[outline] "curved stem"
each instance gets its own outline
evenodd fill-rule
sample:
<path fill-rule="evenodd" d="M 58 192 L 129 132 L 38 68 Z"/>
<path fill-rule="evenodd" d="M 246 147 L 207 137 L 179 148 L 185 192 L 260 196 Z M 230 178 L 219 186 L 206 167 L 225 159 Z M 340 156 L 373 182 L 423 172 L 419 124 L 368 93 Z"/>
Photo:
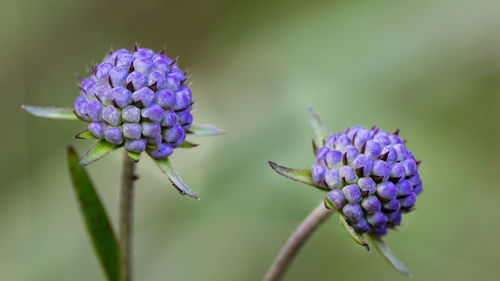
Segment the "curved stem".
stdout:
<path fill-rule="evenodd" d="M 120 240 L 119 244 L 120 256 L 120 281 L 132 281 L 132 237 L 133 215 L 133 198 L 134 192 L 133 185 L 136 178 L 134 173 L 135 167 L 135 163 L 131 160 L 129 158 L 126 151 L 125 152 L 123 162 L 123 166 L 121 182 L 120 216 L 120 223 L 119 227 L 120 231 Z"/>
<path fill-rule="evenodd" d="M 269 269 L 263 280 L 266 281 L 277 281 L 281 278 L 306 241 L 316 229 L 320 225 L 331 215 L 333 210 L 325 208 L 324 202 L 321 202 L 306 218 L 298 227 L 285 244 Z"/>

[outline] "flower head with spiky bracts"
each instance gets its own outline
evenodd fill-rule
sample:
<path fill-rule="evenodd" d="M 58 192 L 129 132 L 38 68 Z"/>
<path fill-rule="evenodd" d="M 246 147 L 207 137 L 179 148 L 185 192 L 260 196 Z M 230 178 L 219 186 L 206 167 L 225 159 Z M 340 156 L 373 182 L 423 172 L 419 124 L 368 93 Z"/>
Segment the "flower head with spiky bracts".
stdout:
<path fill-rule="evenodd" d="M 387 234 L 388 229 L 393 229 L 400 225 L 402 220 L 402 215 L 413 210 L 418 195 L 422 190 L 422 182 L 418 171 L 419 161 L 415 160 L 414 154 L 406 147 L 405 142 L 399 136 L 399 129 L 391 134 L 375 127 L 368 129 L 358 126 L 337 134 L 333 134 L 327 137 L 326 130 L 323 126 L 317 113 L 309 108 L 311 120 L 315 133 L 313 145 L 316 160 L 311 169 L 301 170 L 287 168 L 270 161 L 272 168 L 281 175 L 316 187 L 327 192 L 324 202 L 326 208 L 338 211 L 343 225 L 354 240 L 369 249 L 369 245 L 361 238 L 365 232 L 371 237 L 378 249 L 382 251 L 386 257 L 390 256 L 391 262 L 397 261 L 382 241 L 381 237 Z M 397 269 L 407 273 L 404 266 Z"/>
<path fill-rule="evenodd" d="M 196 194 L 182 183 L 170 166 L 168 158 L 178 147 L 189 148 L 197 145 L 185 140 L 188 134 L 203 135 L 216 135 L 224 132 L 212 126 L 193 124 L 193 117 L 191 111 L 193 105 L 192 92 L 186 83 L 188 76 L 177 65 L 177 59 L 172 59 L 166 56 L 163 50 L 157 53 L 148 48 L 139 48 L 136 44 L 131 51 L 124 49 L 110 52 L 100 64 L 91 67 L 90 77 L 82 80 L 79 86 L 80 94 L 75 100 L 73 109 L 23 106 L 29 113 L 41 117 L 61 119 L 80 120 L 87 122 L 87 130 L 77 133 L 76 138 L 83 139 L 96 139 L 100 141 L 80 159 L 80 165 L 87 165 L 123 146 L 132 160 L 138 161 L 141 153 L 145 152 L 153 158 L 163 171 L 167 173 L 176 187 L 182 192 L 197 198 Z"/>

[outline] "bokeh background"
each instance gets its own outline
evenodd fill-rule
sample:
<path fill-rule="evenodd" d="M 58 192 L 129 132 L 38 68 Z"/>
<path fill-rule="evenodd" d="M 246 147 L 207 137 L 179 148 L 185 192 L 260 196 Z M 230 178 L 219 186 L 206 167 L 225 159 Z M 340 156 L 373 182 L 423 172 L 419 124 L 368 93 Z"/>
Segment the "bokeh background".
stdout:
<path fill-rule="evenodd" d="M 179 195 L 150 159 L 143 157 L 138 169 L 135 233 L 135 280 L 259 280 L 293 229 L 325 195 L 320 191 L 279 177 L 268 166 L 269 159 L 290 167 L 308 167 L 314 162 L 311 147 L 312 131 L 308 123 L 306 105 L 315 107 L 332 133 L 353 125 L 378 126 L 391 132 L 399 127 L 410 148 L 420 160 L 424 189 L 417 203 L 417 211 L 404 217 L 405 225 L 385 238 L 393 250 L 413 272 L 413 280 L 497 280 L 500 273 L 499 175 L 500 101 L 500 4 L 497 0 L 347 1 L 230 1 L 110 1 L 2 0 L 0 12 L 1 104 L 0 275 L 2 280 L 83 280 L 105 280 L 81 220 L 65 164 L 65 146 L 72 143 L 81 154 L 92 144 L 72 139 L 74 134 L 84 128 L 84 123 L 33 118 L 20 109 L 20 104 L 70 106 L 78 94 L 76 75 L 85 75 L 91 64 L 100 61 L 109 48 L 132 48 L 134 42 L 158 50 L 165 46 L 169 57 L 180 55 L 180 66 L 192 72 L 192 88 L 198 109 L 194 119 L 200 123 L 213 123 L 227 131 L 226 136 L 192 139 L 203 145 L 191 150 L 176 151 L 172 160 L 183 179 L 202 197 L 200 202 Z M 351 241 L 334 216 L 309 241 L 283 280 L 408 280 L 394 270 L 375 252 L 369 253 Z M 120 153 L 116 153 L 88 167 L 114 223 L 117 217 Z"/>

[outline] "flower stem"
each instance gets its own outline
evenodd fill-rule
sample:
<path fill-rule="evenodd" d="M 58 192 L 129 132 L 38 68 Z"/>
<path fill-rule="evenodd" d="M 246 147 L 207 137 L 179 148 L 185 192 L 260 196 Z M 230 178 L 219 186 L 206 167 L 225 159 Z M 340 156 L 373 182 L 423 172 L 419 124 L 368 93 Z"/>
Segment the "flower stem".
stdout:
<path fill-rule="evenodd" d="M 134 172 L 135 168 L 135 164 L 128 156 L 126 150 L 125 152 L 123 162 L 123 166 L 121 182 L 120 220 L 119 230 L 120 228 L 120 240 L 119 244 L 120 260 L 120 281 L 132 281 L 132 237 L 133 215 L 133 198 L 134 192 L 133 185 L 136 178 Z"/>
<path fill-rule="evenodd" d="M 310 236 L 316 229 L 320 225 L 332 214 L 332 209 L 327 209 L 322 201 L 306 218 L 289 238 L 275 259 L 264 278 L 263 281 L 277 281 L 281 278 L 301 248 Z"/>

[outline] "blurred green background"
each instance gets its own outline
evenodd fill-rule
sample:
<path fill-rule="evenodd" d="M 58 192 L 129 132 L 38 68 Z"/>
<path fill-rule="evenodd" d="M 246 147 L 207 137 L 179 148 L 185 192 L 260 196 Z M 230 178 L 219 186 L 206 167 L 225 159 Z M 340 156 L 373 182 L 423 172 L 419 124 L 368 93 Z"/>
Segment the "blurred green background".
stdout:
<path fill-rule="evenodd" d="M 195 121 L 214 124 L 228 131 L 224 137 L 192 138 L 202 146 L 174 153 L 174 165 L 184 179 L 201 197 L 201 202 L 180 196 L 147 156 L 140 162 L 135 222 L 135 280 L 259 280 L 293 229 L 325 195 L 307 186 L 284 179 L 268 168 L 267 159 L 292 167 L 309 167 L 313 161 L 311 146 L 312 131 L 308 123 L 306 105 L 314 106 L 331 132 L 336 132 L 353 125 L 377 126 L 391 132 L 399 127 L 410 148 L 420 160 L 424 191 L 418 199 L 417 211 L 404 217 L 405 225 L 385 238 L 393 250 L 413 272 L 413 280 L 497 280 L 500 272 L 498 169 L 500 126 L 500 4 L 497 0 L 387 1 L 156 1 L 56 1 L 2 0 L 0 12 L 1 94 L 2 149 L 0 203 L 0 280 L 104 280 L 81 220 L 65 164 L 65 146 L 73 143 L 81 154 L 92 144 L 72 139 L 75 133 L 83 129 L 84 123 L 33 118 L 19 108 L 21 104 L 71 106 L 78 93 L 76 75 L 85 75 L 91 64 L 100 61 L 109 48 L 131 48 L 135 42 L 157 50 L 165 46 L 169 57 L 180 55 L 180 66 L 192 72 L 192 88 L 197 106 Z M 351 241 L 334 216 L 309 241 L 283 280 L 408 280 L 392 269 L 376 252 L 369 253 Z M 120 152 L 109 157 L 90 166 L 89 170 L 115 223 L 117 217 Z"/>

